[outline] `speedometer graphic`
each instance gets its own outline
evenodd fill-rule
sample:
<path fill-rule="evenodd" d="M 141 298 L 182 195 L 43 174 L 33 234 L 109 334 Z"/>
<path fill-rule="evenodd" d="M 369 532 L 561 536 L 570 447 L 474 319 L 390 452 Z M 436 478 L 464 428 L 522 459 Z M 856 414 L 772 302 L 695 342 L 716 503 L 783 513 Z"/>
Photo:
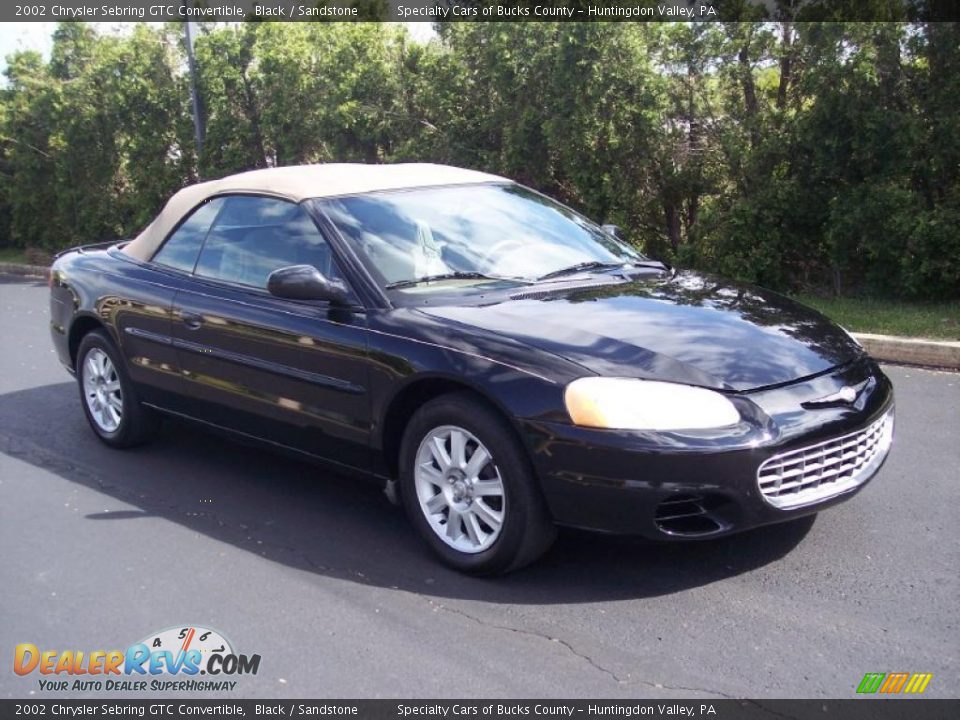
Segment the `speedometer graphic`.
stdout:
<path fill-rule="evenodd" d="M 152 652 L 169 651 L 175 657 L 181 654 L 185 655 L 188 651 L 199 651 L 201 660 L 196 664 L 201 668 L 206 667 L 211 654 L 219 654 L 225 656 L 235 654 L 231 644 L 219 631 L 198 625 L 171 627 L 148 636 L 141 641 Z"/>

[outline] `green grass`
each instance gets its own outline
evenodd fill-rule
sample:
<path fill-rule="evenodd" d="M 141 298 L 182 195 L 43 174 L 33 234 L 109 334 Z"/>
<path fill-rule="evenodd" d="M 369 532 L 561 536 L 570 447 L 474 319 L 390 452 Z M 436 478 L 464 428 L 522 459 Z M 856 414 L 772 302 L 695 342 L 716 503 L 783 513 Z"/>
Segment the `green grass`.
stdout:
<path fill-rule="evenodd" d="M 26 263 L 25 253 L 23 249 L 15 248 L 0 248 L 0 262 L 19 263 Z"/>
<path fill-rule="evenodd" d="M 802 294 L 795 299 L 817 309 L 850 331 L 913 337 L 921 337 L 945 340 L 960 340 L 960 302 L 932 303 L 907 302 L 859 298 L 825 298 Z"/>

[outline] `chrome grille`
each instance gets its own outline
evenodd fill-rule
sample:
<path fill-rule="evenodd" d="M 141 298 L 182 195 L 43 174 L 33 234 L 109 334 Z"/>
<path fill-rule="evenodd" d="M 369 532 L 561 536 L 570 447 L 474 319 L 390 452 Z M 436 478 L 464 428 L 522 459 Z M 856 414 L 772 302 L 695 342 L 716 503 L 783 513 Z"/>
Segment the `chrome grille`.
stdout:
<path fill-rule="evenodd" d="M 889 451 L 893 434 L 894 416 L 892 407 L 885 415 L 863 430 L 796 450 L 776 455 L 763 462 L 758 470 L 758 484 L 763 497 L 775 507 L 786 509 L 806 505 L 826 499 L 854 488 L 869 479 Z"/>

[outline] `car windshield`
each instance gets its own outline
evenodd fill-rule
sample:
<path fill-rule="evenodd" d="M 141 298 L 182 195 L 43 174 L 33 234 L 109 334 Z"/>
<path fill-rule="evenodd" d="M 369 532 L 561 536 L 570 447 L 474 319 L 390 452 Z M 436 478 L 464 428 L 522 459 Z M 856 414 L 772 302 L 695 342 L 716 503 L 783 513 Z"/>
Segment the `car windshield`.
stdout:
<path fill-rule="evenodd" d="M 524 283 L 577 271 L 597 270 L 645 260 L 644 256 L 620 242 L 572 210 L 533 191 L 514 184 L 480 184 L 393 191 L 321 200 L 320 205 L 384 288 L 414 290 L 470 286 L 489 282 Z"/>

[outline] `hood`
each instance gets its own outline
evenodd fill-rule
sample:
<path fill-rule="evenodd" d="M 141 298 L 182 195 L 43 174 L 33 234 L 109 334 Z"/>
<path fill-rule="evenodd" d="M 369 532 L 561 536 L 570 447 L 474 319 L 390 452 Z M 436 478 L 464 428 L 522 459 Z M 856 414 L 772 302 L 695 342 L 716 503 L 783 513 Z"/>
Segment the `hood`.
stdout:
<path fill-rule="evenodd" d="M 512 299 L 480 306 L 421 306 L 420 311 L 432 316 L 492 331 L 567 359 L 599 375 L 648 378 L 743 392 L 813 376 L 857 358 L 863 352 L 842 329 L 815 311 L 778 294 L 692 272 L 681 272 L 667 279 L 638 281 L 579 289 L 551 289 L 546 285 L 516 293 Z"/>

